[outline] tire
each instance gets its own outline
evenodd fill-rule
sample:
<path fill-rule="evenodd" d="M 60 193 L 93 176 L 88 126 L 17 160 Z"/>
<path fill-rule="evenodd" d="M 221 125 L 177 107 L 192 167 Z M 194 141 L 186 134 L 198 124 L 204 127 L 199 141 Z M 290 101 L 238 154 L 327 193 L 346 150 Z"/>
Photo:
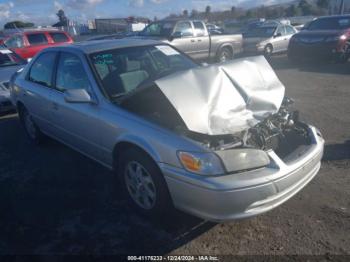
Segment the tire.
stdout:
<path fill-rule="evenodd" d="M 233 53 L 231 49 L 227 47 L 224 47 L 218 52 L 217 57 L 217 62 L 223 63 L 233 59 Z"/>
<path fill-rule="evenodd" d="M 43 134 L 33 120 L 32 117 L 28 111 L 23 107 L 18 110 L 21 123 L 24 129 L 27 136 L 31 142 L 37 145 L 42 144 L 44 140 L 44 136 Z"/>
<path fill-rule="evenodd" d="M 264 51 L 264 55 L 267 59 L 271 57 L 273 52 L 273 46 L 270 44 L 269 44 L 265 46 Z"/>
<path fill-rule="evenodd" d="M 141 214 L 153 219 L 158 219 L 172 209 L 172 203 L 166 182 L 159 168 L 153 160 L 145 153 L 141 150 L 136 148 L 130 148 L 120 157 L 117 171 L 123 186 L 123 190 L 127 200 L 134 209 Z"/>

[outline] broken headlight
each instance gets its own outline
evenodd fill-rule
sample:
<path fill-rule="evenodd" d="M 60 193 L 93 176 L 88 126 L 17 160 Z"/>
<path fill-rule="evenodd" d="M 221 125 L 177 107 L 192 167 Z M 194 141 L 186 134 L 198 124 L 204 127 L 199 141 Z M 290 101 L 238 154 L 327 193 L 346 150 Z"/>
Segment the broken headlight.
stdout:
<path fill-rule="evenodd" d="M 180 161 L 183 166 L 187 171 L 201 175 L 220 175 L 225 173 L 221 162 L 217 155 L 210 153 L 187 152 L 179 151 L 178 153 L 178 157 Z"/>

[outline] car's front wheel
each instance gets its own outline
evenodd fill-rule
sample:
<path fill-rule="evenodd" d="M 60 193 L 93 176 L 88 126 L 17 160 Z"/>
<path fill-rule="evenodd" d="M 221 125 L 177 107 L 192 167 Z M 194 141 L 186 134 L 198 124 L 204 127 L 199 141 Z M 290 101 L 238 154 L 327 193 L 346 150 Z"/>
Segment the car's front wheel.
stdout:
<path fill-rule="evenodd" d="M 270 44 L 269 44 L 265 46 L 264 51 L 264 55 L 266 58 L 270 58 L 272 56 L 273 52 L 273 46 Z"/>
<path fill-rule="evenodd" d="M 136 148 L 131 148 L 122 153 L 122 155 L 119 164 L 118 172 L 123 183 L 125 193 L 128 200 L 133 207 L 143 214 L 153 218 L 159 218 L 160 214 L 164 214 L 165 211 L 172 207 L 171 201 L 166 182 L 159 168 L 153 160 L 145 153 L 141 150 Z"/>
<path fill-rule="evenodd" d="M 22 125 L 24 128 L 25 132 L 30 140 L 34 143 L 37 144 L 39 144 L 43 142 L 44 136 L 38 127 L 33 120 L 32 116 L 30 114 L 26 109 L 22 107 L 19 111 L 19 114 Z"/>

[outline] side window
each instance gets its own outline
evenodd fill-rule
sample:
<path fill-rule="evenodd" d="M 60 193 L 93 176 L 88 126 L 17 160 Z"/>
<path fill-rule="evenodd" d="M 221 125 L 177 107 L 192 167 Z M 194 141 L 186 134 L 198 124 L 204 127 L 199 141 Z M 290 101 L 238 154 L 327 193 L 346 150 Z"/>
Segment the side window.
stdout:
<path fill-rule="evenodd" d="M 28 80 L 30 81 L 44 86 L 51 87 L 52 76 L 53 72 L 54 65 L 55 63 L 56 53 L 52 52 L 48 52 L 50 53 L 45 53 L 39 56 L 33 64 L 30 70 Z"/>
<path fill-rule="evenodd" d="M 204 26 L 202 22 L 200 22 L 196 21 L 198 22 L 193 22 L 194 27 L 196 35 L 196 36 L 201 37 L 199 36 L 204 36 L 206 32 Z"/>
<path fill-rule="evenodd" d="M 59 91 L 63 91 L 71 89 L 88 89 L 89 85 L 89 81 L 86 73 L 80 59 L 76 56 L 72 54 L 68 53 L 61 53 L 57 69 L 56 82 L 56 87 Z"/>
<path fill-rule="evenodd" d="M 47 44 L 48 42 L 47 38 L 46 38 L 45 34 L 41 33 L 36 33 L 34 34 L 28 34 L 27 37 L 28 41 L 30 44 L 31 45 L 38 45 Z"/>
<path fill-rule="evenodd" d="M 177 23 L 175 30 L 175 33 L 182 33 L 182 36 L 186 37 L 191 36 L 193 36 L 193 31 L 192 26 L 190 22 L 181 22 Z"/>
<path fill-rule="evenodd" d="M 281 36 L 282 36 L 286 35 L 285 28 L 284 26 L 279 26 L 281 27 L 278 27 L 276 31 L 276 35 L 281 34 Z"/>
<path fill-rule="evenodd" d="M 287 35 L 290 35 L 296 33 L 296 32 L 294 28 L 290 26 L 286 26 L 286 31 Z"/>
<path fill-rule="evenodd" d="M 67 36 L 63 33 L 58 33 L 54 32 L 56 33 L 49 33 L 54 42 L 57 43 L 68 42 L 69 40 Z"/>
<path fill-rule="evenodd" d="M 24 45 L 22 36 L 14 36 L 10 38 L 6 41 L 5 40 L 5 45 L 10 48 L 22 48 Z"/>

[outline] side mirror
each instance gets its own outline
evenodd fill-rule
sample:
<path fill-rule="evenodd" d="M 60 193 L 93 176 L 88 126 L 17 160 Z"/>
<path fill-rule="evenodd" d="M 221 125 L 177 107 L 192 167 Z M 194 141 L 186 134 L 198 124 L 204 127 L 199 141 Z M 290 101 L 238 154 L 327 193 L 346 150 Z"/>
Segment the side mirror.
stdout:
<path fill-rule="evenodd" d="M 274 38 L 281 37 L 283 35 L 280 33 L 278 33 L 274 35 Z"/>
<path fill-rule="evenodd" d="M 72 89 L 64 91 L 64 98 L 67 103 L 94 103 L 94 102 L 89 93 L 84 89 Z"/>

